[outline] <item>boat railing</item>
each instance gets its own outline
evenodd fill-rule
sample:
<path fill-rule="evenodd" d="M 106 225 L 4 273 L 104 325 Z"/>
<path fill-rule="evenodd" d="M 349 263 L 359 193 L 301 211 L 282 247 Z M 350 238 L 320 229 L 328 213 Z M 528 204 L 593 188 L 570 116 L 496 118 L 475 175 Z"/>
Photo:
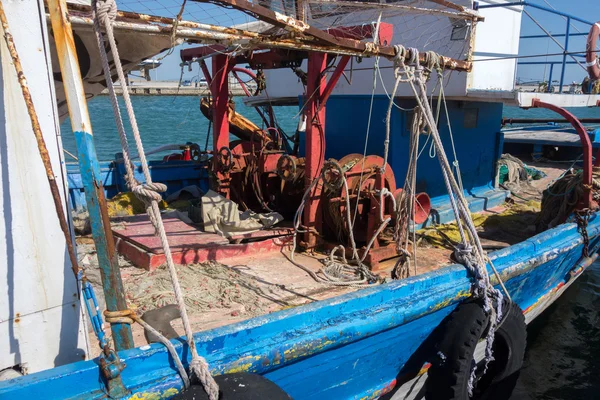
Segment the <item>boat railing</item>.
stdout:
<path fill-rule="evenodd" d="M 545 6 L 533 3 L 529 1 L 515 1 L 515 2 L 475 5 L 475 10 L 487 9 L 503 7 L 523 7 L 523 13 L 527 16 L 544 32 L 543 34 L 523 35 L 519 37 L 521 40 L 542 39 L 544 38 L 551 39 L 561 48 L 562 52 L 550 54 L 524 55 L 518 58 L 532 58 L 548 56 L 562 56 L 562 60 L 528 61 L 518 61 L 518 65 L 548 65 L 549 69 L 547 85 L 543 92 L 552 93 L 553 88 L 551 83 L 555 65 L 561 65 L 559 84 L 559 93 L 563 93 L 563 89 L 565 85 L 565 74 L 567 65 L 576 64 L 580 65 L 584 68 L 585 61 L 580 62 L 577 58 L 585 59 L 586 51 L 571 51 L 569 48 L 570 42 L 570 38 L 576 36 L 587 36 L 589 32 L 574 32 L 570 29 L 574 28 L 573 21 L 593 26 L 594 22 L 589 21 L 573 15 Z M 564 33 L 555 34 L 544 28 L 531 14 L 527 12 L 526 7 L 540 10 L 545 12 L 563 17 L 566 23 Z M 555 38 L 564 38 L 562 43 Z M 569 57 L 573 60 L 568 61 Z"/>

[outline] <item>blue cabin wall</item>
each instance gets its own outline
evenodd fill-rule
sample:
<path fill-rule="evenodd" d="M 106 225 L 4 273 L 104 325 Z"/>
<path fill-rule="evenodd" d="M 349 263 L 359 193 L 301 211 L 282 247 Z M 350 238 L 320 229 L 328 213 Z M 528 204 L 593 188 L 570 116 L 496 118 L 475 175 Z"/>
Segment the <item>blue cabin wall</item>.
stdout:
<path fill-rule="evenodd" d="M 502 136 L 499 131 L 503 105 L 499 103 L 447 101 L 455 147 L 457 152 L 464 188 L 473 213 L 502 203 L 506 196 L 506 192 L 494 188 L 497 161 L 502 151 Z M 347 154 L 356 153 L 362 154 L 364 150 L 371 96 L 335 95 L 328 99 L 326 117 L 326 157 L 339 159 Z M 432 200 L 432 205 L 435 210 L 431 220 L 436 223 L 452 221 L 453 217 L 437 158 L 430 157 L 430 142 L 425 135 L 420 135 L 420 146 L 422 150 L 417 169 L 417 191 L 428 193 Z M 397 103 L 407 111 L 395 108 L 392 116 L 389 161 L 399 187 L 403 186 L 408 164 L 409 138 L 414 100 L 398 99 Z M 204 190 L 208 190 L 208 171 L 200 163 L 185 161 L 152 161 L 149 166 L 154 181 L 165 183 L 168 188 L 167 195 L 189 185 L 198 185 Z M 383 155 L 383 143 L 385 136 L 385 121 L 389 100 L 387 96 L 375 96 L 366 154 Z M 107 199 L 127 190 L 124 178 L 125 170 L 122 162 L 109 161 L 100 163 L 102 179 Z M 86 210 L 85 198 L 78 166 L 68 162 L 67 169 L 71 207 L 76 210 Z M 449 160 L 453 162 L 452 145 L 445 115 L 442 109 L 439 126 L 440 132 Z M 139 163 L 135 163 L 136 180 L 145 182 Z M 476 115 L 475 126 L 469 127 L 466 123 L 472 115 Z M 301 135 L 300 155 L 305 153 L 304 135 Z"/>
<path fill-rule="evenodd" d="M 496 171 L 496 164 L 502 150 L 502 145 L 499 133 L 503 107 L 502 103 L 447 101 L 448 110 L 464 188 L 468 195 L 476 195 L 483 190 L 493 189 Z M 337 95 L 330 98 L 327 103 L 325 128 L 326 132 L 326 157 L 339 159 L 347 154 L 356 153 L 362 154 L 364 150 L 371 96 L 355 96 Z M 395 108 L 392 114 L 389 161 L 395 175 L 398 187 L 403 185 L 408 165 L 410 127 L 415 103 L 411 100 L 397 100 L 406 111 Z M 417 166 L 417 190 L 426 192 L 433 198 L 447 195 L 438 160 L 429 156 L 431 140 L 423 150 Z M 367 154 L 383 155 L 383 144 L 385 137 L 385 122 L 389 101 L 388 96 L 375 96 L 367 146 Z M 445 114 L 442 109 L 439 126 L 440 133 L 449 161 L 453 162 L 452 144 Z M 427 136 L 420 135 L 420 148 L 424 147 Z M 437 105 L 434 99 L 434 112 Z"/>

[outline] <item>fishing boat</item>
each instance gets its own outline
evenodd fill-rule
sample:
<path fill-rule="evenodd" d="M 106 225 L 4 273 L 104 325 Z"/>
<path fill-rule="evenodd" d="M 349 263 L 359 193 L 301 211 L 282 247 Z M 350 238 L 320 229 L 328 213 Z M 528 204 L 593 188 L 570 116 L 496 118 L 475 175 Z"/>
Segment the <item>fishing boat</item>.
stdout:
<path fill-rule="evenodd" d="M 599 107 L 600 69 L 595 51 L 599 24 L 531 2 L 434 0 L 391 2 L 214 0 L 171 3 L 41 1 L 0 4 L 3 37 L 0 78 L 3 84 L 0 160 L 3 215 L 0 270 L 5 278 L 0 323 L 0 398 L 89 399 L 103 398 L 312 399 L 422 399 L 509 398 L 522 365 L 527 340 L 526 325 L 542 313 L 597 259 L 600 235 L 597 175 L 600 155 L 593 164 L 594 139 L 565 107 Z M 148 161 L 126 82 L 127 72 L 164 50 L 188 43 L 180 52 L 182 69 L 196 64 L 203 72 L 212 96 L 200 100 L 199 110 L 211 123 L 211 145 L 191 142 L 159 148 L 178 151 L 159 161 Z M 568 122 L 580 140 L 581 168 L 548 179 L 533 198 L 542 204 L 519 203 L 518 177 L 528 186 L 530 166 L 504 153 L 503 105 L 553 110 Z M 521 19 L 530 7 L 566 18 L 559 93 L 515 91 L 520 39 L 534 39 L 520 34 Z M 86 101 L 106 90 L 111 100 L 122 152 L 114 161 L 98 161 Z M 243 289 L 272 301 L 272 307 L 219 308 L 217 300 L 202 298 L 209 270 L 225 285 L 227 297 L 244 304 Z M 97 268 L 89 268 L 77 254 L 73 215 L 87 212 Z M 77 164 L 65 162 L 59 124 L 68 114 L 77 145 Z M 586 70 L 585 91 L 564 91 L 565 69 L 572 59 Z M 277 105 L 298 105 L 297 131 L 286 133 L 277 117 Z M 254 119 L 240 113 L 228 95 L 233 81 L 247 94 L 243 101 L 257 112 Z M 146 310 L 131 291 L 149 292 L 159 275 L 168 285 Z M 586 25 L 587 50 L 575 53 L 568 48 L 573 23 Z M 142 213 L 111 214 L 108 209 L 136 197 Z M 160 211 L 165 202 L 181 200 L 185 191 L 186 210 Z M 145 273 L 133 277 L 120 268 L 120 257 Z M 129 138 L 122 118 L 126 113 L 132 126 Z M 100 287 L 92 285 L 92 271 L 98 272 Z M 200 302 L 208 303 L 201 313 L 193 311 Z M 171 305 L 158 301 L 168 292 Z"/>

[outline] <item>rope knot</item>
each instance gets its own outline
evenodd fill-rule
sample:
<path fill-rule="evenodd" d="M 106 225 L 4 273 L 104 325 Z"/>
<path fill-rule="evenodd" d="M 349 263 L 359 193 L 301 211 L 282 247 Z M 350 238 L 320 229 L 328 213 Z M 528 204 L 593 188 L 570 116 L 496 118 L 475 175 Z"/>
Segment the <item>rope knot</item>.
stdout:
<path fill-rule="evenodd" d="M 418 69 L 420 69 L 419 58 L 419 50 L 416 48 L 409 48 L 410 55 L 409 64 L 409 65 L 413 65 Z"/>
<path fill-rule="evenodd" d="M 393 47 L 395 54 L 394 58 L 393 60 L 396 65 L 400 65 L 404 64 L 404 60 L 406 56 L 406 50 L 404 46 L 399 44 L 397 44 L 393 46 Z"/>
<path fill-rule="evenodd" d="M 161 202 L 162 198 L 161 193 L 167 191 L 167 186 L 161 183 L 154 183 L 147 183 L 138 185 L 132 188 L 132 191 L 138 199 L 142 200 L 145 204 L 149 204 L 153 201 Z"/>
<path fill-rule="evenodd" d="M 133 311 L 129 309 L 124 310 L 111 311 L 105 310 L 104 315 L 106 322 L 113 324 L 114 323 L 131 324 L 135 321 L 131 317 Z"/>
<path fill-rule="evenodd" d="M 111 24 L 116 20 L 117 14 L 118 8 L 117 10 L 117 5 L 115 0 L 96 0 L 96 6 L 97 18 L 102 21 L 105 25 L 110 23 Z"/>
<path fill-rule="evenodd" d="M 433 51 L 427 51 L 425 54 L 425 59 L 426 69 L 430 72 L 434 70 L 434 69 L 439 70 L 440 70 L 440 56 L 436 53 Z"/>
<path fill-rule="evenodd" d="M 219 396 L 219 387 L 210 373 L 208 365 L 206 361 L 203 357 L 197 356 L 199 357 L 194 357 L 190 363 L 190 369 L 192 374 L 196 376 L 202 385 L 208 395 L 210 400 L 218 400 Z"/>

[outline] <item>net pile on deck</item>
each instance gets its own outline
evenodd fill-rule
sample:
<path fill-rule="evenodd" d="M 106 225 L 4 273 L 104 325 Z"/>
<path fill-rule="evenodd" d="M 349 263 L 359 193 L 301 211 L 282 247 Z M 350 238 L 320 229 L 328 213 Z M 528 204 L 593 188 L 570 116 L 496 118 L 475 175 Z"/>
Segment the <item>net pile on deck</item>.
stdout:
<path fill-rule="evenodd" d="M 554 227 L 563 222 L 576 210 L 583 200 L 585 189 L 583 181 L 583 171 L 570 169 L 543 192 L 540 215 L 537 224 L 538 231 L 542 231 Z M 600 202 L 600 168 L 594 167 L 592 170 L 592 197 L 595 202 Z"/>

